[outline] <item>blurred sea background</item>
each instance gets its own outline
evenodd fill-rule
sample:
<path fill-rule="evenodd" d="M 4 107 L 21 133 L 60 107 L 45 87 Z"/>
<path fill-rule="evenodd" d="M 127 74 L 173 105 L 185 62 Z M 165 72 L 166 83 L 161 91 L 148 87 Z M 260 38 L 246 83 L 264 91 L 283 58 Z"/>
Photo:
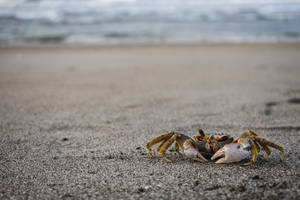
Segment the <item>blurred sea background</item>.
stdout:
<path fill-rule="evenodd" d="M 241 43 L 264 42 L 300 42 L 300 0 L 181 0 L 0 0 L 0 45 L 16 45 L 32 43 L 92 44 L 102 45 L 113 44 L 176 43 Z"/>

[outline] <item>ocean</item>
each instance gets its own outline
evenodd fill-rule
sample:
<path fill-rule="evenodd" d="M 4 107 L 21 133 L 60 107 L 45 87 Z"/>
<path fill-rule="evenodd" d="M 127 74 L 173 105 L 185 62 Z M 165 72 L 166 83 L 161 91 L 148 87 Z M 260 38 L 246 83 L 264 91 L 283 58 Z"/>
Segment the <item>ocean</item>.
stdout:
<path fill-rule="evenodd" d="M 170 43 L 230 43 L 273 42 L 300 42 L 300 0 L 179 0 L 54 0 L 0 0 L 0 45 L 15 45 L 33 43 L 47 44 L 51 43 L 74 44 L 119 44 Z"/>

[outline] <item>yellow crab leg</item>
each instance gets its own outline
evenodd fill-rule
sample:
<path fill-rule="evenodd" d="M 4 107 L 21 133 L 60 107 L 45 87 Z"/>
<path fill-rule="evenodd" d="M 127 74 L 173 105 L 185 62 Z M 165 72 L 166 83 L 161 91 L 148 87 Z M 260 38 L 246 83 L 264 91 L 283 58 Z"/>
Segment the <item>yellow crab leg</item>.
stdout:
<path fill-rule="evenodd" d="M 258 144 L 254 139 L 253 143 L 254 142 L 257 148 L 258 152 L 257 153 L 261 152 L 260 151 L 260 149 Z"/>
<path fill-rule="evenodd" d="M 264 156 L 265 159 L 268 158 L 271 153 L 271 151 L 268 147 L 267 145 L 263 144 L 261 144 L 261 145 L 266 153 Z"/>
<path fill-rule="evenodd" d="M 176 139 L 178 135 L 179 134 L 174 134 L 172 137 L 165 142 L 164 143 L 161 148 L 159 153 L 162 158 L 166 161 L 168 162 L 172 162 L 172 161 L 164 156 L 165 151 L 169 148 Z"/>
<path fill-rule="evenodd" d="M 261 145 L 263 149 L 266 153 L 264 156 L 265 159 L 268 158 L 271 153 L 271 152 L 267 145 L 266 145 L 258 140 L 256 141 Z"/>
<path fill-rule="evenodd" d="M 177 141 L 174 148 L 175 152 L 178 152 L 180 147 Z"/>
<path fill-rule="evenodd" d="M 180 149 L 184 150 L 184 148 L 180 141 L 177 141 L 177 139 L 175 145 L 174 150 L 175 152 L 179 152 L 179 148 L 182 148 Z M 167 138 L 166 140 L 162 141 L 160 145 L 158 146 L 156 150 L 158 151 L 156 152 L 159 152 L 164 143 L 169 139 L 171 138 Z"/>
<path fill-rule="evenodd" d="M 255 140 L 256 140 L 263 144 L 267 146 L 269 146 L 278 150 L 281 151 L 282 154 L 281 159 L 283 162 L 284 158 L 284 148 L 274 143 L 262 138 L 260 138 L 256 136 L 255 138 L 254 136 Z"/>
<path fill-rule="evenodd" d="M 252 131 L 248 131 L 243 134 L 245 136 L 250 136 L 255 139 L 255 140 L 259 142 L 259 143 L 263 148 L 266 153 L 264 156 L 266 159 L 271 153 L 271 152 L 269 148 L 267 147 L 269 146 L 278 150 L 281 151 L 282 154 L 281 159 L 283 162 L 284 158 L 284 148 L 274 143 L 262 138 L 258 137 L 257 134 Z"/>
<path fill-rule="evenodd" d="M 245 133 L 243 134 L 246 134 L 248 136 L 257 136 L 257 134 L 250 130 Z"/>
<path fill-rule="evenodd" d="M 253 143 L 252 147 L 251 145 L 251 150 L 252 160 L 250 162 L 242 164 L 244 165 L 242 166 L 247 166 L 252 165 L 255 161 L 256 163 L 257 157 L 257 156 L 260 150 L 258 145 L 255 143 Z"/>
<path fill-rule="evenodd" d="M 179 147 L 184 151 L 185 149 L 182 142 L 178 140 L 176 140 L 176 145 L 177 143 Z"/>
<path fill-rule="evenodd" d="M 174 133 L 172 131 L 171 133 L 165 134 L 163 134 L 155 138 L 148 143 L 147 144 L 147 152 L 149 155 L 151 159 L 153 157 L 151 153 L 151 147 L 156 144 L 163 140 L 164 140 L 163 143 L 171 137 Z"/>
<path fill-rule="evenodd" d="M 156 149 L 157 152 L 159 152 L 161 148 L 166 141 L 171 138 L 171 137 L 172 136 L 168 137 L 161 142 L 160 144 Z"/>

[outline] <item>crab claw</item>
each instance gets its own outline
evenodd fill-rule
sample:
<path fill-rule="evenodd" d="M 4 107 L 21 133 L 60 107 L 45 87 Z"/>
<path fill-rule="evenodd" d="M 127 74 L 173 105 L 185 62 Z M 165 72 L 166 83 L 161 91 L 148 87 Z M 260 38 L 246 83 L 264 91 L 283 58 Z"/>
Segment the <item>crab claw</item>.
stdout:
<path fill-rule="evenodd" d="M 195 146 L 194 141 L 192 140 L 188 140 L 183 144 L 184 150 L 184 155 L 191 159 L 195 160 L 196 161 L 203 162 L 207 162 L 207 159 L 204 157 L 203 156 Z"/>
<path fill-rule="evenodd" d="M 237 143 L 232 143 L 225 145 L 225 146 L 217 151 L 211 158 L 211 160 L 215 160 L 215 159 L 220 158 L 218 161 L 216 161 L 216 164 L 229 163 L 238 162 L 250 156 L 251 153 L 247 150 L 243 149 L 241 145 Z"/>

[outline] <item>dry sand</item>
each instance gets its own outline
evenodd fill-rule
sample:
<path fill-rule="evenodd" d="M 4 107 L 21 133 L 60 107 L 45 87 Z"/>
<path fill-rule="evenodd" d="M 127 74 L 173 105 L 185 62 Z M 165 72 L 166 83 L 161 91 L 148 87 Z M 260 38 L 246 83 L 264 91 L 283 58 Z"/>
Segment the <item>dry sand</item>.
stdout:
<path fill-rule="evenodd" d="M 95 199 L 276 199 L 299 199 L 300 189 L 300 44 L 271 44 L 221 45 L 122 46 L 106 47 L 17 47 L 0 49 L 0 199 Z M 251 129 L 261 136 L 284 146 L 286 150 L 285 162 L 280 162 L 280 153 L 275 149 L 268 159 L 264 160 L 262 152 L 254 166 L 242 167 L 238 164 L 216 165 L 212 162 L 204 164 L 187 160 L 171 151 L 166 152 L 174 162 L 170 164 L 164 162 L 157 155 L 151 160 L 146 154 L 145 145 L 148 141 L 166 131 L 177 130 L 192 136 L 200 128 L 209 131 L 222 131 L 238 137 L 245 130 Z"/>

